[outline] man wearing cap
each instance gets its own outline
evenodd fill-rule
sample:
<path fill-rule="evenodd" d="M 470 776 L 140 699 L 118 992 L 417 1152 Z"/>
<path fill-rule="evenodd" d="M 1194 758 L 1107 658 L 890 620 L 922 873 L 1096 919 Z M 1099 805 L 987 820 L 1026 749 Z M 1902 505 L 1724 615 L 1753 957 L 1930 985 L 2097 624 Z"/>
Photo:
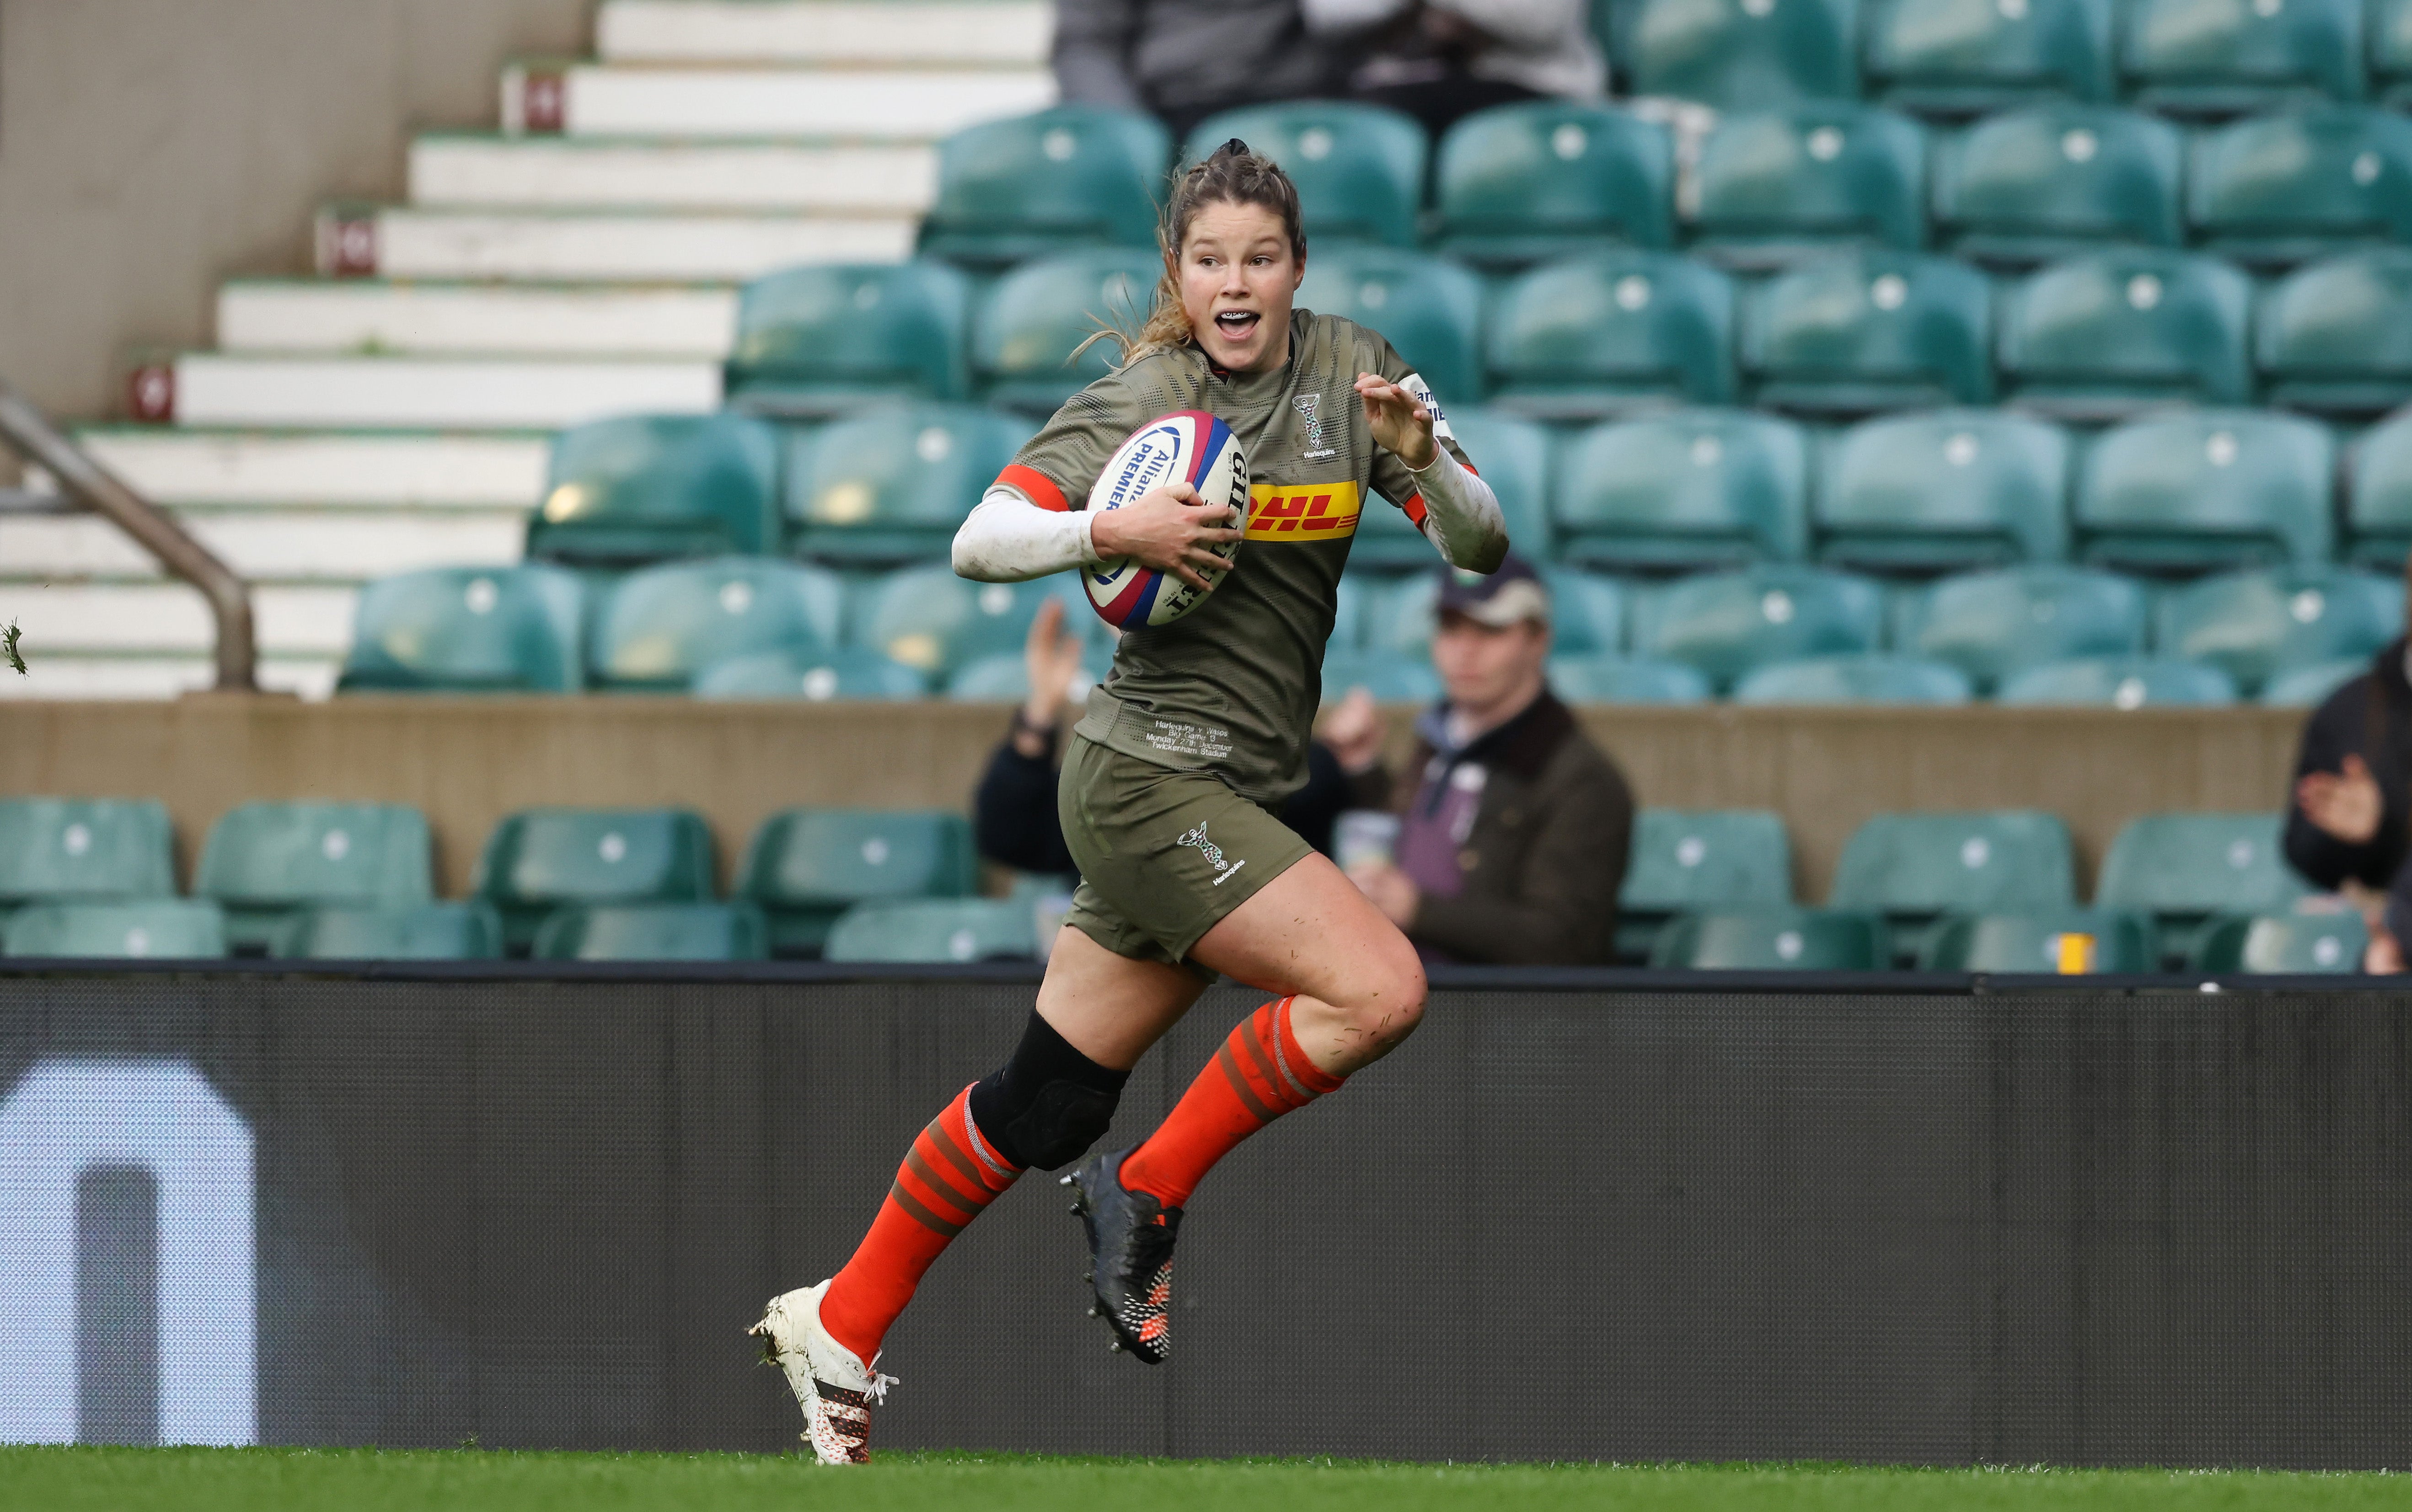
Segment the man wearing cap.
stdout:
<path fill-rule="evenodd" d="M 1507 964 L 1603 964 L 1610 962 L 1616 901 L 1625 870 L 1633 805 L 1624 776 L 1546 686 L 1545 665 L 1552 643 L 1548 589 L 1529 565 L 1512 555 L 1489 577 L 1443 569 L 1432 657 L 1445 687 L 1445 701 L 1418 719 L 1409 782 L 1395 782 L 1379 763 L 1383 727 L 1361 699 L 1335 709 L 1321 734 L 1351 775 L 1359 806 L 1397 812 L 1401 825 L 1391 860 L 1358 863 L 1349 875 L 1430 961 Z"/>

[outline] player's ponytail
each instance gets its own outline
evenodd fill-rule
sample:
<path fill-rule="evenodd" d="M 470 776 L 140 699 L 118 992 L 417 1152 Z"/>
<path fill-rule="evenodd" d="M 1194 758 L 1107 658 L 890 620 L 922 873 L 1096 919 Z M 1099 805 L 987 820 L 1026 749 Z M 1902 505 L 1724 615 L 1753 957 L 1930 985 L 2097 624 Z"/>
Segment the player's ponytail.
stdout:
<path fill-rule="evenodd" d="M 1157 232 L 1164 264 L 1150 314 L 1136 334 L 1110 325 L 1090 336 L 1089 341 L 1110 340 L 1121 347 L 1125 363 L 1156 352 L 1176 349 L 1191 342 L 1193 333 L 1181 299 L 1180 253 L 1192 221 L 1201 209 L 1215 202 L 1255 205 L 1272 212 L 1282 223 L 1295 258 L 1304 259 L 1306 245 L 1298 191 L 1285 171 L 1270 158 L 1252 152 L 1244 141 L 1234 138 L 1201 161 L 1175 171 Z"/>

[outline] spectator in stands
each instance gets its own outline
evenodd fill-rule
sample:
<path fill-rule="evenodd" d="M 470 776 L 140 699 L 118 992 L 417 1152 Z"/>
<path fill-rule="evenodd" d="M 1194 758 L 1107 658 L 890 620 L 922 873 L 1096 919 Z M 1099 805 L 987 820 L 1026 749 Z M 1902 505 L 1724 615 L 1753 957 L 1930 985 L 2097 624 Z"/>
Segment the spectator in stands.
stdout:
<path fill-rule="evenodd" d="M 2405 863 L 2412 847 L 2412 796 L 2406 793 L 2412 768 L 2412 649 L 2400 638 L 2376 654 L 2370 670 L 2340 686 L 2311 714 L 2302 736 L 2284 847 L 2290 864 L 2316 888 L 2347 892 L 2362 903 L 2371 930 L 2370 970 L 2402 971 L 2403 925 L 2412 924 L 2412 870 Z M 2407 597 L 2412 597 L 2412 565 L 2407 565 Z"/>
<path fill-rule="evenodd" d="M 1052 62 L 1064 102 L 1152 112 L 1163 120 L 1178 144 L 1199 122 L 1222 110 L 1266 101 L 1323 95 L 1331 92 L 1334 55 L 1327 40 L 1312 32 L 1300 0 L 1058 0 Z"/>
<path fill-rule="evenodd" d="M 1531 567 L 1513 555 L 1489 578 L 1444 569 L 1433 655 L 1446 699 L 1418 721 L 1411 782 L 1395 784 L 1378 763 L 1384 731 L 1369 706 L 1343 707 L 1327 721 L 1323 735 L 1351 776 L 1360 807 L 1393 809 L 1401 818 L 1392 860 L 1357 863 L 1350 876 L 1430 961 L 1512 964 L 1592 964 L 1610 962 L 1617 900 L 1626 861 L 1634 804 L 1617 766 L 1580 730 L 1569 710 L 1548 690 L 1544 669 L 1551 644 L 1549 593 Z"/>
<path fill-rule="evenodd" d="M 1309 24 L 1324 31 L 1353 23 L 1357 28 L 1346 85 L 1350 97 L 1403 111 L 1420 120 L 1435 142 L 1460 118 L 1485 108 L 1547 97 L 1598 98 L 1604 94 L 1607 67 L 1589 24 L 1589 0 L 1307 0 Z"/>

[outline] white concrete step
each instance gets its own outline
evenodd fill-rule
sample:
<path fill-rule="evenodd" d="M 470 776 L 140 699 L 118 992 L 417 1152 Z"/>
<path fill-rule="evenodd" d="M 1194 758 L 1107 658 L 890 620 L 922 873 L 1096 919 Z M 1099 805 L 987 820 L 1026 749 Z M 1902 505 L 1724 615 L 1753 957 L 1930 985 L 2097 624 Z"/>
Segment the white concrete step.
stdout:
<path fill-rule="evenodd" d="M 972 125 L 1045 109 L 1058 98 L 1052 74 L 1036 67 L 927 69 L 705 66 L 524 62 L 507 66 L 502 78 L 502 125 L 511 134 L 705 139 L 839 138 L 931 141 Z"/>
<path fill-rule="evenodd" d="M 205 656 L 110 655 L 36 650 L 29 660 L 29 674 L 0 679 L 0 698 L 68 699 L 161 699 L 213 685 L 213 667 Z M 340 670 L 340 660 L 324 657 L 262 657 L 255 671 L 263 689 L 296 694 L 307 699 L 323 699 L 331 694 Z"/>
<path fill-rule="evenodd" d="M 407 283 L 335 280 L 239 280 L 220 286 L 217 324 L 219 348 L 226 351 L 633 356 L 719 360 L 732 345 L 737 295 L 727 286 L 678 287 Z"/>
<path fill-rule="evenodd" d="M 436 433 L 288 433 L 165 428 L 146 425 L 90 427 L 75 432 L 75 439 L 103 465 L 155 504 L 210 506 L 525 510 L 543 496 L 551 445 L 549 434 L 485 435 Z"/>
<path fill-rule="evenodd" d="M 704 413 L 719 407 L 721 366 L 709 361 L 377 357 L 327 358 L 196 353 L 138 370 L 128 387 L 140 402 L 138 418 L 196 426 L 504 430 L 557 429 L 612 415 L 637 413 Z"/>
<path fill-rule="evenodd" d="M 372 578 L 430 566 L 515 564 L 522 555 L 526 519 L 524 511 L 376 513 L 288 509 L 264 511 L 174 510 L 188 531 L 248 581 L 358 583 Z M 75 580 L 140 580 L 165 579 L 155 561 L 110 521 L 90 514 L 39 517 L 0 515 L 0 580 L 58 583 Z"/>
<path fill-rule="evenodd" d="M 0 584 L 0 623 L 13 619 L 22 626 L 21 648 L 29 665 L 52 653 L 126 654 L 209 654 L 214 642 L 214 626 L 200 594 L 181 582 L 149 584 Z M 358 590 L 348 586 L 259 586 L 251 592 L 256 630 L 261 653 L 340 657 L 349 644 Z"/>
<path fill-rule="evenodd" d="M 410 199 L 418 207 L 619 208 L 843 212 L 874 216 L 919 216 L 935 198 L 936 154 L 929 145 L 898 143 L 627 141 L 595 138 L 435 134 L 416 138 L 408 152 Z"/>
<path fill-rule="evenodd" d="M 1052 7 L 1042 0 L 973 0 L 934 4 L 927 0 L 604 0 L 596 17 L 597 51 L 609 60 L 1040 64 L 1046 60 L 1052 31 Z"/>
<path fill-rule="evenodd" d="M 613 211 L 486 211 L 351 206 L 323 210 L 317 221 L 317 272 L 328 276 L 576 282 L 743 282 L 782 268 L 812 263 L 902 260 L 911 255 L 918 223 L 913 216 Z"/>

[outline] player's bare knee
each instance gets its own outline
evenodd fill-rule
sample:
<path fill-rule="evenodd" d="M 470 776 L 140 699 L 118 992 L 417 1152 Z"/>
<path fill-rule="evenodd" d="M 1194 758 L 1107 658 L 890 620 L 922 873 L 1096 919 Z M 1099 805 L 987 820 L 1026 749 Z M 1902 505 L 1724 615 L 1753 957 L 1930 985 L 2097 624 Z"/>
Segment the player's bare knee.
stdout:
<path fill-rule="evenodd" d="M 1348 1001 L 1335 1006 L 1343 1011 L 1350 1034 L 1386 1048 L 1405 1039 L 1421 1020 L 1429 987 L 1420 962 L 1410 950 L 1403 950 L 1369 968 L 1358 980 Z"/>

